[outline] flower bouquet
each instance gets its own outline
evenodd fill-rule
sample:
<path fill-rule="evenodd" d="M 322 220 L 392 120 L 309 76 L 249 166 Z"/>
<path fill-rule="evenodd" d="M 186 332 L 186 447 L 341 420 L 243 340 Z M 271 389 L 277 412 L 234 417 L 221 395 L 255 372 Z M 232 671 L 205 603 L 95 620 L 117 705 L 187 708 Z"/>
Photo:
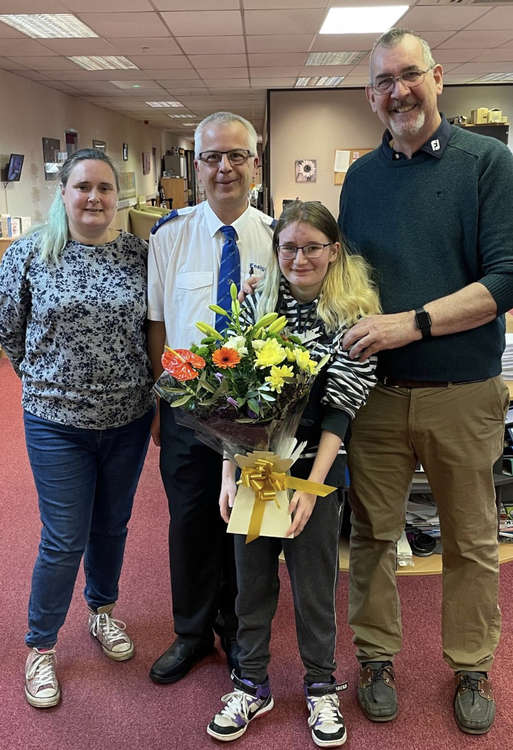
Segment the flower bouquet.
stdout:
<path fill-rule="evenodd" d="M 298 336 L 287 334 L 285 317 L 271 311 L 252 324 L 246 318 L 237 297 L 236 285 L 231 286 L 231 312 L 212 304 L 209 309 L 227 318 L 226 332 L 222 334 L 206 323 L 197 322 L 196 326 L 205 335 L 200 344 L 177 350 L 166 347 L 162 357 L 163 373 L 155 385 L 156 392 L 176 410 L 176 421 L 193 429 L 201 441 L 237 462 L 242 470 L 241 481 L 228 531 L 245 534 L 248 528 L 258 529 L 256 536 L 269 526 L 271 536 L 282 536 L 291 521 L 288 513 L 284 516 L 282 507 L 288 508 L 287 488 L 313 484 L 291 477 L 286 473 L 303 448 L 294 437 L 314 379 L 327 360 L 327 355 L 317 362 Z M 276 504 L 282 510 L 280 523 L 264 524 L 265 516 L 276 516 L 269 508 Z M 258 527 L 250 520 L 257 505 L 261 510 Z"/>

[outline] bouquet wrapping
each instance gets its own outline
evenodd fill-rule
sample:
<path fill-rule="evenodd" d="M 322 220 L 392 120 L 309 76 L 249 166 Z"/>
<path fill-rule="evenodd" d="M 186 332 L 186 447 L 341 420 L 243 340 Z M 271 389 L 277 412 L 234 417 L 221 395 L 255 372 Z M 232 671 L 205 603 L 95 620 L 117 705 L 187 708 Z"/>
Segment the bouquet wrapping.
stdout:
<path fill-rule="evenodd" d="M 155 385 L 155 391 L 175 409 L 176 421 L 194 430 L 198 438 L 210 447 L 236 462 L 242 472 L 228 531 L 248 534 L 247 542 L 261 535 L 283 537 L 290 523 L 288 490 L 300 489 L 324 496 L 336 489 L 291 477 L 289 471 L 305 444 L 297 444 L 295 435 L 315 377 L 327 361 L 326 357 L 317 362 L 299 337 L 286 333 L 286 318 L 272 311 L 253 323 L 243 319 L 236 288 L 233 284 L 231 313 L 211 304 L 211 309 L 227 318 L 226 333 L 220 333 L 204 322 L 195 323 L 204 336 L 199 345 L 193 345 L 188 349 L 166 349 L 162 357 L 164 371 Z"/>

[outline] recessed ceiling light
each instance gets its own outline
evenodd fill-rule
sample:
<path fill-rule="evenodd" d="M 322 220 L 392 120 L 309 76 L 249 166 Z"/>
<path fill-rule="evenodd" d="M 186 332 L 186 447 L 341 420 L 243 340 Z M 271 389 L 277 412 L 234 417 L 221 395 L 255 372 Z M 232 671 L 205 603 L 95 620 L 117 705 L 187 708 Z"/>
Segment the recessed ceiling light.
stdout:
<path fill-rule="evenodd" d="M 295 87 L 306 87 L 308 86 L 310 81 L 310 77 L 298 77 L 295 83 Z"/>
<path fill-rule="evenodd" d="M 330 9 L 320 30 L 319 34 L 336 34 L 375 33 L 384 32 L 394 26 L 397 20 L 409 9 L 409 5 L 393 5 L 389 6 L 347 7 Z"/>
<path fill-rule="evenodd" d="M 5 14 L 0 16 L 0 21 L 33 38 L 73 38 L 96 37 L 99 36 L 75 16 L 71 14 Z"/>
<path fill-rule="evenodd" d="M 355 51 L 353 52 L 316 52 L 310 53 L 306 61 L 306 65 L 344 65 L 355 64 L 361 61 L 363 57 L 367 54 L 367 51 Z"/>
<path fill-rule="evenodd" d="M 151 107 L 158 108 L 179 108 L 185 106 L 181 102 L 175 101 L 148 101 L 145 103 Z"/>
<path fill-rule="evenodd" d="M 314 86 L 321 87 L 336 87 L 344 80 L 344 76 L 335 76 L 331 77 L 323 76 L 319 77 Z"/>
<path fill-rule="evenodd" d="M 185 118 L 186 119 L 190 117 L 192 115 L 188 114 L 168 114 L 168 117 L 175 119 Z"/>
<path fill-rule="evenodd" d="M 182 123 L 183 126 L 190 127 L 195 127 L 200 123 L 196 122 L 188 122 L 186 123 Z"/>
<path fill-rule="evenodd" d="M 125 69 L 140 69 L 136 65 L 125 57 L 121 56 L 72 56 L 67 58 L 69 59 L 78 65 L 87 70 Z"/>

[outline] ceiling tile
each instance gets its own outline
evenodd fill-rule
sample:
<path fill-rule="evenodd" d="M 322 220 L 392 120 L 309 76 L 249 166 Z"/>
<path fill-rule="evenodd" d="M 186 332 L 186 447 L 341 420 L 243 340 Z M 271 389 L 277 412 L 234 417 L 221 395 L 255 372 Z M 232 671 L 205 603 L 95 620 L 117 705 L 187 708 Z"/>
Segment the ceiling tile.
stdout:
<path fill-rule="evenodd" d="M 324 9 L 327 14 L 327 5 L 345 5 L 344 1 L 340 2 L 326 2 L 326 0 L 242 0 L 245 10 L 273 10 L 277 7 L 284 9 L 295 10 L 301 8 L 315 8 Z M 351 0 L 350 4 L 354 4 L 355 0 Z"/>
<path fill-rule="evenodd" d="M 482 51 L 470 49 L 449 49 L 439 48 L 433 51 L 433 55 L 436 62 L 444 65 L 448 63 L 466 62 L 476 58 L 482 54 Z"/>
<path fill-rule="evenodd" d="M 490 48 L 504 44 L 512 39 L 513 35 L 509 29 L 504 31 L 461 31 L 457 33 L 448 40 L 440 45 L 438 49 L 445 48 L 467 48 L 474 49 L 484 47 Z"/>
<path fill-rule="evenodd" d="M 186 54 L 236 54 L 245 52 L 244 36 L 222 36 L 204 37 L 206 36 L 177 37 L 177 41 Z"/>
<path fill-rule="evenodd" d="M 25 56 L 22 57 L 10 56 L 11 61 L 18 62 L 24 66 L 34 70 L 49 71 L 73 71 L 77 69 L 77 65 L 64 57 L 56 56 L 37 57 Z"/>
<path fill-rule="evenodd" d="M 169 32 L 164 23 L 160 19 L 157 13 L 152 12 L 144 13 L 109 13 L 86 13 L 80 14 L 80 19 L 100 36 L 112 38 L 119 37 L 137 37 L 141 36 L 152 37 L 162 37 L 169 36 Z"/>
<path fill-rule="evenodd" d="M 488 50 L 484 49 L 480 51 L 473 51 L 471 54 L 473 55 L 472 59 L 484 62 L 491 61 L 509 62 L 513 61 L 513 45 L 508 48 L 496 48 Z M 469 49 L 466 53 L 470 53 Z"/>
<path fill-rule="evenodd" d="M 161 12 L 161 16 L 175 37 L 182 36 L 191 36 L 242 35 L 242 19 L 239 11 L 222 11 L 205 11 L 175 12 L 171 13 Z"/>
<path fill-rule="evenodd" d="M 170 70 L 191 69 L 191 65 L 187 58 L 183 55 L 139 55 L 135 54 L 129 56 L 129 59 L 141 69 L 147 70 L 153 69 L 165 71 Z"/>
<path fill-rule="evenodd" d="M 312 9 L 306 10 L 297 10 L 291 14 L 290 10 L 248 11 L 245 14 L 245 24 L 247 34 L 278 34 L 282 35 L 284 30 L 289 34 L 296 34 L 317 33 L 321 26 L 325 16 L 325 11 Z"/>
<path fill-rule="evenodd" d="M 453 68 L 452 70 L 459 75 L 473 75 L 478 76 L 491 73 L 503 72 L 502 67 L 504 66 L 499 66 L 494 62 L 487 62 L 473 61 Z M 512 68 L 511 72 L 513 72 Z"/>
<path fill-rule="evenodd" d="M 242 66 L 239 68 L 212 68 L 199 71 L 200 76 L 203 80 L 242 79 L 248 79 L 248 71 L 246 66 Z"/>
<path fill-rule="evenodd" d="M 153 0 L 153 4 L 158 11 L 212 11 L 213 0 Z M 215 0 L 215 6 L 217 10 L 239 10 L 239 0 Z"/>
<path fill-rule="evenodd" d="M 181 50 L 173 39 L 169 36 L 153 38 L 146 38 L 142 36 L 136 38 L 132 37 L 126 38 L 108 38 L 107 40 L 117 51 L 117 53 L 128 56 L 132 54 L 141 55 L 158 55 L 163 54 L 168 55 L 181 54 Z"/>
<path fill-rule="evenodd" d="M 409 10 L 401 19 L 400 25 L 404 28 L 414 29 L 418 34 L 426 31 L 439 30 L 443 31 L 461 29 L 476 20 L 482 15 L 487 12 L 487 8 L 483 6 L 462 6 L 461 4 L 456 7 L 443 6 L 439 5 L 434 8 L 430 6 L 417 6 Z"/>
<path fill-rule="evenodd" d="M 37 56 L 54 56 L 55 52 L 47 48 L 42 44 L 35 40 L 24 36 L 21 38 L 13 39 L 0 39 L 0 49 L 3 56 L 9 56 L 7 57 L 24 55 Z"/>
<path fill-rule="evenodd" d="M 154 8 L 149 0 L 110 0 L 106 5 L 105 0 L 62 0 L 72 13 L 101 13 L 105 12 L 109 13 L 116 12 L 154 11 Z"/>
<path fill-rule="evenodd" d="M 255 53 L 271 51 L 276 52 L 300 52 L 309 50 L 313 39 L 313 34 L 303 34 L 291 35 L 278 34 L 274 35 L 256 35 L 247 37 L 248 52 Z"/>
<path fill-rule="evenodd" d="M 66 13 L 65 0 L 33 0 L 0 0 L 0 14 L 7 14 L 34 13 Z"/>
<path fill-rule="evenodd" d="M 95 38 L 70 38 L 44 39 L 43 42 L 46 48 L 56 54 L 70 56 L 85 55 L 89 56 L 104 55 L 116 55 L 117 51 L 110 43 L 101 37 Z"/>
<path fill-rule="evenodd" d="M 256 67 L 287 66 L 293 67 L 294 66 L 302 66 L 306 65 L 307 53 L 276 53 L 257 53 L 248 55 L 250 65 Z"/>
<path fill-rule="evenodd" d="M 513 11 L 510 5 L 510 7 L 495 8 L 490 10 L 468 26 L 466 30 L 496 30 L 513 29 Z"/>
<path fill-rule="evenodd" d="M 243 67 L 245 70 L 247 67 L 247 60 L 245 54 L 240 54 L 236 55 L 196 55 L 190 56 L 190 61 L 194 67 L 201 71 L 214 68 L 225 68 L 230 69 Z"/>

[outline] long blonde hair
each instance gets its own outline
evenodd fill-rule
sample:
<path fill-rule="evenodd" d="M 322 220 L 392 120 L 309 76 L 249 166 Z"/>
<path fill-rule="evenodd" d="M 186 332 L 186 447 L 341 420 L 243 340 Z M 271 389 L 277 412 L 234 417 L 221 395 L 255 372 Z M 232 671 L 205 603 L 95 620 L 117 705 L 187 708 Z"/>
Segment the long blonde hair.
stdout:
<path fill-rule="evenodd" d="M 378 293 L 371 279 L 369 266 L 362 256 L 350 253 L 347 244 L 342 237 L 337 223 L 330 211 L 320 203 L 315 201 L 294 201 L 285 208 L 276 225 L 273 236 L 273 254 L 263 279 L 258 288 L 261 293 L 257 306 L 257 316 L 276 309 L 278 300 L 281 272 L 278 262 L 278 249 L 280 233 L 289 225 L 296 222 L 306 223 L 319 230 L 333 243 L 340 243 L 340 249 L 334 261 L 329 265 L 321 287 L 317 309 L 318 316 L 323 322 L 327 332 L 332 332 L 340 328 L 352 325 L 360 318 L 381 311 Z"/>

